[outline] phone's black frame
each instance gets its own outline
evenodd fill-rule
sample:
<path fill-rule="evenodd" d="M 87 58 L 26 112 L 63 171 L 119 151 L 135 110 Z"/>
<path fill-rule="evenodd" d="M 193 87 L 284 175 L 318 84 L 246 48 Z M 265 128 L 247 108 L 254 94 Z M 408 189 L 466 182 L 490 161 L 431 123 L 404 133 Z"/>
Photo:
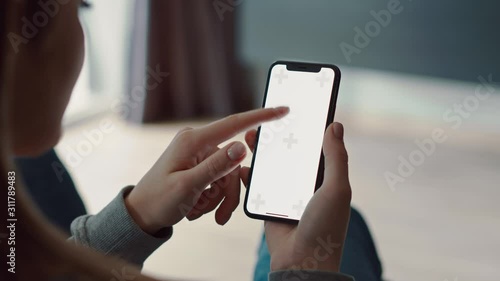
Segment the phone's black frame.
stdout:
<path fill-rule="evenodd" d="M 311 63 L 304 62 L 282 61 L 276 61 L 271 65 L 269 69 L 266 87 L 262 107 L 265 107 L 271 76 L 272 69 L 277 65 L 286 65 L 287 70 L 307 72 L 318 72 L 323 68 L 329 68 L 333 70 L 335 74 L 331 95 L 328 114 L 325 129 L 332 123 L 335 113 L 341 75 L 340 69 L 336 66 L 331 64 Z M 256 219 L 292 223 L 298 223 L 298 220 L 287 218 L 282 218 L 258 214 L 254 214 L 248 211 L 247 206 L 248 198 L 251 185 L 251 181 L 253 170 L 259 139 L 261 127 L 259 127 L 257 131 L 255 147 L 249 174 L 243 209 L 245 213 L 248 217 Z M 324 159 L 323 150 L 321 150 L 320 161 L 318 166 L 318 170 L 315 188 L 315 192 L 322 185 L 324 173 Z"/>

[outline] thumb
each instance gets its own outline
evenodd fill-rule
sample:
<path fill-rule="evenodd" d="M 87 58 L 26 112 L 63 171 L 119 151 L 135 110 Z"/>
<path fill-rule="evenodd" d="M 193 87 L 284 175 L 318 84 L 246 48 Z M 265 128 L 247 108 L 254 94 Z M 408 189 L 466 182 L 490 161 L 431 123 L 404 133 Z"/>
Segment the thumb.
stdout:
<path fill-rule="evenodd" d="M 190 170 L 188 172 L 188 177 L 192 180 L 194 188 L 197 189 L 202 190 L 212 183 L 232 172 L 242 161 L 246 155 L 246 149 L 243 143 L 239 142 L 234 142 L 227 145 L 204 160 L 199 164 Z"/>
<path fill-rule="evenodd" d="M 328 127 L 324 136 L 323 147 L 323 151 L 325 159 L 325 171 L 323 185 L 326 189 L 333 188 L 344 188 L 350 191 L 348 173 L 348 155 L 345 147 L 343 138 L 344 136 L 344 129 L 342 123 L 335 122 Z"/>

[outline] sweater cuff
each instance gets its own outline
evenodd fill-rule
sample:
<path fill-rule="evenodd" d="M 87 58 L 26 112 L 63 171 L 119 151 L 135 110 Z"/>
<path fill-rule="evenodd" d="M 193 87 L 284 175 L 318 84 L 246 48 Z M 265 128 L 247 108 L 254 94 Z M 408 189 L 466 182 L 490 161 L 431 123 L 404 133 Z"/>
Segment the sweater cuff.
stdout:
<path fill-rule="evenodd" d="M 133 188 L 133 185 L 123 189 L 105 208 L 95 215 L 88 215 L 77 218 L 72 222 L 71 229 L 74 241 L 79 244 L 87 246 L 108 255 L 116 256 L 141 267 L 146 259 L 158 248 L 172 236 L 173 228 L 168 226 L 162 233 L 162 237 L 154 237 L 145 232 L 138 226 L 130 215 L 125 205 L 124 198 Z"/>
<path fill-rule="evenodd" d="M 310 281 L 354 281 L 354 277 L 340 273 L 330 272 L 315 270 L 284 270 L 282 271 L 274 271 L 269 274 L 269 281 L 297 280 Z"/>

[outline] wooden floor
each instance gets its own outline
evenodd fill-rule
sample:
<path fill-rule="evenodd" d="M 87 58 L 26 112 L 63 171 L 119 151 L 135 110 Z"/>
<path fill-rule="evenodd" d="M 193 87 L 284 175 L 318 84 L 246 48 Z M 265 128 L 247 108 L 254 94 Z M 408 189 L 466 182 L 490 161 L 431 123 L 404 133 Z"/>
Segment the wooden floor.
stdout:
<path fill-rule="evenodd" d="M 454 129 L 438 116 L 453 104 L 461 102 L 474 87 L 459 94 L 434 96 L 435 91 L 405 104 L 410 111 L 412 103 L 425 103 L 418 106 L 433 109 L 421 116 L 399 114 L 386 109 L 376 110 L 385 101 L 394 101 L 388 93 L 374 98 L 369 91 L 358 90 L 359 95 L 355 98 L 361 106 L 352 106 L 354 98 L 348 97 L 352 89 L 347 85 L 344 91 L 346 97 L 340 99 L 336 119 L 344 123 L 346 130 L 346 143 L 350 156 L 350 174 L 353 191 L 353 203 L 365 216 L 373 233 L 384 268 L 384 275 L 387 280 L 414 281 L 459 281 L 466 280 L 499 281 L 500 277 L 500 133 L 499 119 L 500 96 L 493 96 L 468 118 L 460 128 Z M 240 207 L 227 226 L 216 226 L 212 214 L 193 222 L 182 221 L 174 229 L 173 238 L 150 257 L 145 266 L 145 272 L 158 277 L 174 277 L 192 280 L 251 280 L 257 246 L 262 230 L 262 223 L 247 218 Z M 97 128 L 102 118 L 110 118 L 116 129 L 105 136 L 80 163 L 68 166 L 90 211 L 97 212 L 124 186 L 136 183 L 156 160 L 179 129 L 185 126 L 198 126 L 207 122 L 170 123 L 142 127 L 126 124 L 111 116 L 106 116 L 68 129 L 58 150 L 63 159 L 68 155 L 68 147 L 74 147 L 86 138 L 82 132 Z M 390 188 L 384 176 L 387 171 L 396 173 L 400 155 L 407 159 L 417 148 L 415 141 L 430 137 L 434 128 L 442 128 L 448 137 L 446 141 L 437 145 L 435 151 L 402 183 Z M 399 94 L 398 98 L 415 98 L 411 88 Z"/>

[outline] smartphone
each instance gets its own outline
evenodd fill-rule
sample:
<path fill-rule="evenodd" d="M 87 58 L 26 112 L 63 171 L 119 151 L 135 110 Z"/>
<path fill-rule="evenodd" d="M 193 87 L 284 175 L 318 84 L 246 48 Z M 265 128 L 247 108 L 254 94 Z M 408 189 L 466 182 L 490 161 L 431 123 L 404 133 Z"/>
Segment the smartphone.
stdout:
<path fill-rule="evenodd" d="M 244 210 L 247 216 L 257 219 L 295 222 L 299 221 L 306 206 L 317 189 L 322 184 L 324 164 L 322 149 L 322 144 L 325 130 L 333 121 L 341 75 L 339 68 L 334 65 L 283 61 L 278 61 L 271 65 L 268 78 L 263 104 L 264 109 L 279 106 L 286 106 L 290 107 L 290 113 L 282 119 L 266 123 L 259 127 L 249 176 L 244 205 Z"/>

